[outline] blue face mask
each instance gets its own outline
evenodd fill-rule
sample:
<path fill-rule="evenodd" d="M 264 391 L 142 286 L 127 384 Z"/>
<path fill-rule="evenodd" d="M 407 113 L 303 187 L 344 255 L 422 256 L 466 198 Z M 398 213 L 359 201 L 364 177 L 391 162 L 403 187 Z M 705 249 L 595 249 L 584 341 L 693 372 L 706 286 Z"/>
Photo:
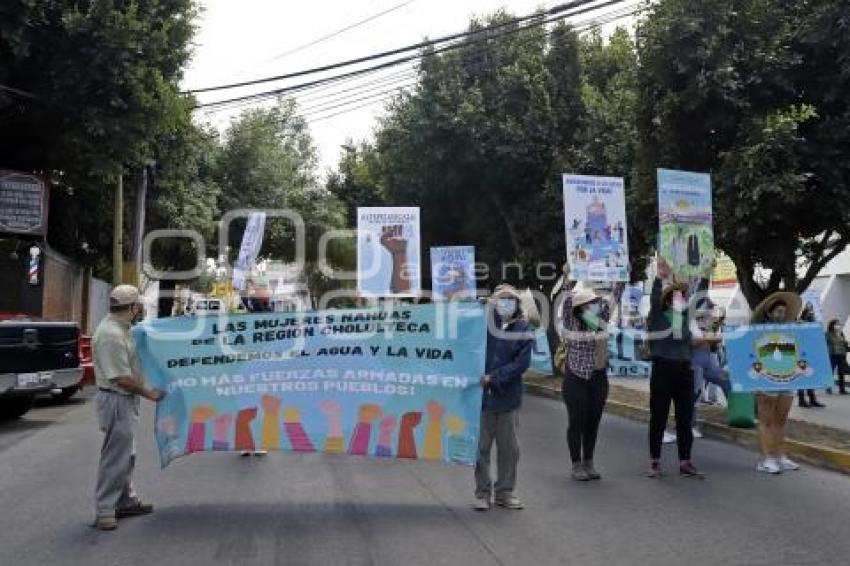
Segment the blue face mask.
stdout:
<path fill-rule="evenodd" d="M 503 318 L 508 318 L 512 316 L 516 311 L 517 307 L 517 303 L 515 299 L 509 298 L 498 298 L 495 305 L 495 310 L 498 315 Z"/>

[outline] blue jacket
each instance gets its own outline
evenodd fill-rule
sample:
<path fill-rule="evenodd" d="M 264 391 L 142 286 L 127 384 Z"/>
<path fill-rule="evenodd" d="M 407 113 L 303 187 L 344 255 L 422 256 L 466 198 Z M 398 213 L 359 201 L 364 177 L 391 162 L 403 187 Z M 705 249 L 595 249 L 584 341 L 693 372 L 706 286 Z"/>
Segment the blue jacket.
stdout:
<path fill-rule="evenodd" d="M 488 326 L 488 332 L 486 352 L 485 373 L 490 375 L 492 382 L 484 389 L 482 401 L 482 410 L 498 412 L 515 410 L 521 406 L 523 388 L 522 375 L 529 368 L 533 346 L 533 329 L 526 321 L 520 319 L 511 323 L 504 332 L 513 336 L 503 337 L 494 335 Z M 500 329 L 502 324 L 497 314 L 493 313 L 495 327 Z"/>

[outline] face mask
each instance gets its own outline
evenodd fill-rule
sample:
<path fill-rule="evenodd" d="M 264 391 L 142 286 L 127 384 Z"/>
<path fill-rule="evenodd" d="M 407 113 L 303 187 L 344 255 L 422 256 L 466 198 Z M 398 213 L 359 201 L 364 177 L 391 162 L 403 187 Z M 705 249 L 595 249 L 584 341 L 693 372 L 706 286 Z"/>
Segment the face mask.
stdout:
<path fill-rule="evenodd" d="M 516 312 L 517 304 L 515 299 L 499 298 L 501 299 L 497 299 L 495 307 L 496 312 L 499 316 L 503 318 L 507 318 L 511 316 Z"/>
<path fill-rule="evenodd" d="M 681 295 L 677 294 L 673 298 L 671 305 L 672 309 L 678 312 L 683 312 L 686 308 L 687 304 L 684 300 Z"/>
<path fill-rule="evenodd" d="M 589 304 L 584 307 L 584 313 L 591 317 L 598 317 L 601 311 L 601 305 L 595 302 Z"/>
<path fill-rule="evenodd" d="M 132 321 L 131 319 L 131 324 L 136 324 L 144 319 L 145 315 L 144 308 L 143 306 L 137 306 L 132 308 L 133 316 Z"/>
<path fill-rule="evenodd" d="M 589 309 L 584 309 L 581 313 L 581 319 L 590 330 L 596 331 L 602 329 L 603 323 L 598 316 L 598 312 L 592 314 L 592 311 Z"/>

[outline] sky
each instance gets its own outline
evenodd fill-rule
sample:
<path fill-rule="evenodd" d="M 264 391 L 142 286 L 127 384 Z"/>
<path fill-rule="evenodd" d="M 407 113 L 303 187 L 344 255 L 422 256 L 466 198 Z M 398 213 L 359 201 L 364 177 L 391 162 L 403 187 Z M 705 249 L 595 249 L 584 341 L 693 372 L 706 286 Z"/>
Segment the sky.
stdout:
<path fill-rule="evenodd" d="M 202 0 L 203 9 L 195 39 L 194 55 L 186 71 L 182 86 L 187 90 L 295 72 L 416 43 L 424 39 L 465 31 L 471 17 L 489 14 L 502 8 L 517 16 L 526 15 L 541 7 L 548 8 L 561 4 L 561 0 L 210 0 Z M 314 88 L 295 97 L 308 122 L 319 153 L 320 168 L 323 172 L 336 167 L 342 147 L 348 139 L 358 140 L 370 138 L 389 92 L 410 85 L 413 79 L 406 71 L 411 68 L 408 64 L 337 85 Z M 345 69 L 296 79 L 197 95 L 201 103 L 230 98 L 313 80 L 349 70 Z M 248 105 L 214 112 L 206 109 L 196 110 L 197 121 L 210 123 L 223 132 L 231 120 Z M 637 5 L 637 0 L 626 0 L 621 4 L 576 16 L 572 21 L 577 24 Z M 291 51 L 386 10 L 383 15 L 359 26 L 300 50 Z M 602 27 L 603 34 L 607 34 L 617 25 L 631 25 L 634 18 L 628 17 Z M 268 102 L 250 107 L 268 106 Z"/>

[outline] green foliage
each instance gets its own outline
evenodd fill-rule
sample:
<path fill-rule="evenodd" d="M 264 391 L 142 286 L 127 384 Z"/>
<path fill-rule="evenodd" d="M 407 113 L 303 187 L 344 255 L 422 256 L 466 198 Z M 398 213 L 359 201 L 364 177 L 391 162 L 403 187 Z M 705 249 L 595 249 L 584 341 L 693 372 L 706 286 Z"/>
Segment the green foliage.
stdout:
<path fill-rule="evenodd" d="M 640 133 L 637 180 L 642 209 L 640 229 L 650 234 L 657 229 L 654 169 L 661 166 L 713 173 L 716 242 L 735 262 L 744 293 L 752 304 L 781 287 L 803 291 L 817 273 L 850 242 L 849 206 L 845 194 L 850 175 L 850 161 L 844 148 L 850 147 L 850 114 L 846 94 L 850 85 L 849 44 L 850 6 L 840 1 L 769 2 L 764 0 L 664 0 L 641 25 L 639 37 L 639 95 L 638 126 Z M 772 272 L 768 281 L 757 280 L 759 266 Z"/>
<path fill-rule="evenodd" d="M 327 230 L 344 226 L 344 210 L 342 205 L 326 187 L 320 185 L 316 177 L 317 156 L 311 135 L 304 119 L 299 116 L 294 102 L 288 99 L 269 109 L 248 110 L 233 122 L 226 133 L 218 162 L 216 175 L 221 187 L 220 207 L 222 214 L 235 210 L 248 208 L 290 210 L 301 214 L 306 230 L 306 250 L 309 262 L 314 260 L 320 236 Z M 267 217 L 262 254 L 277 258 L 294 258 L 294 225 L 289 219 Z M 244 228 L 244 220 L 235 222 L 229 236 L 232 258 L 237 254 Z M 337 260 L 338 246 L 332 246 L 329 261 Z"/>
<path fill-rule="evenodd" d="M 129 172 L 126 185 L 130 187 L 134 173 L 145 161 L 160 157 L 160 140 L 181 134 L 190 118 L 191 100 L 177 93 L 182 68 L 188 62 L 196 8 L 193 0 L 132 0 L 46 1 L 10 0 L 0 4 L 0 83 L 36 95 L 34 99 L 0 89 L 0 121 L 3 125 L 0 150 L 4 167 L 44 173 L 53 183 L 49 238 L 50 244 L 103 272 L 110 266 L 113 186 L 119 172 Z"/>

